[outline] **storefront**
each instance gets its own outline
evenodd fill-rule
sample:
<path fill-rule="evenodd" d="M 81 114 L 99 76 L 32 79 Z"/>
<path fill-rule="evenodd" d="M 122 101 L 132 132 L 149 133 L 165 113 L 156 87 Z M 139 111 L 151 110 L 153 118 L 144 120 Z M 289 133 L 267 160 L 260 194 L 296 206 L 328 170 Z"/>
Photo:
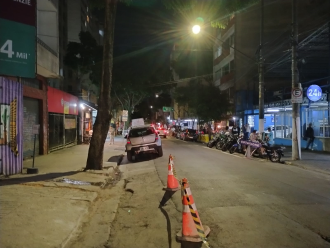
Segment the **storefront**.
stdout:
<path fill-rule="evenodd" d="M 300 110 L 301 136 L 302 138 L 308 126 L 311 123 L 314 130 L 315 139 L 313 147 L 314 150 L 325 151 L 330 151 L 330 117 L 329 113 L 330 111 L 327 93 L 323 93 L 318 101 L 312 101 L 305 97 L 303 99 Z M 265 109 L 264 126 L 265 130 L 270 126 L 274 132 L 275 144 L 291 146 L 292 142 L 292 108 L 291 99 L 280 101 L 267 104 L 265 104 Z M 252 130 L 259 130 L 259 123 L 258 106 L 255 106 L 253 113 L 244 113 L 244 117 L 242 117 L 250 126 Z M 302 140 L 301 144 L 302 148 L 306 146 L 306 141 Z"/>
<path fill-rule="evenodd" d="M 97 107 L 94 103 L 82 100 L 80 100 L 79 103 L 80 112 L 79 115 L 79 136 L 78 134 L 79 143 L 89 143 L 90 137 L 92 133 L 93 129 L 93 126 L 95 122 L 97 113 Z"/>
<path fill-rule="evenodd" d="M 77 144 L 77 127 L 78 105 L 78 98 L 72 95 L 57 89 L 48 86 L 48 101 L 49 123 L 49 152 L 69 146 Z"/>

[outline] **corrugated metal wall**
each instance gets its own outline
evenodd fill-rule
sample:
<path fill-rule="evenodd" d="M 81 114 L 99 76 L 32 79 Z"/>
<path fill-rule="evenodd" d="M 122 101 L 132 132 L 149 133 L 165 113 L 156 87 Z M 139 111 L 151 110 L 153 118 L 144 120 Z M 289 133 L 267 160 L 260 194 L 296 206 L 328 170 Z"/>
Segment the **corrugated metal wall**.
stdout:
<path fill-rule="evenodd" d="M 17 174 L 22 172 L 23 162 L 23 141 L 22 137 L 23 133 L 23 87 L 20 83 L 6 79 L 7 78 L 0 77 L 0 160 L 0 173 L 7 175 Z"/>

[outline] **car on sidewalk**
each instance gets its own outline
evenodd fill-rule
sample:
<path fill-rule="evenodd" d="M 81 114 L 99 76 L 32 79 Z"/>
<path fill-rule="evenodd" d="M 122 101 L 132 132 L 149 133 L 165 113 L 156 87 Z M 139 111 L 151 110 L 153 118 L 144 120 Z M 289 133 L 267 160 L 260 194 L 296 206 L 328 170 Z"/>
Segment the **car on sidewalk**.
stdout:
<path fill-rule="evenodd" d="M 165 138 L 166 138 L 167 134 L 168 136 L 168 132 L 165 128 L 161 127 L 157 127 L 159 128 L 156 128 L 157 133 L 158 131 L 159 136 L 161 136 Z"/>
<path fill-rule="evenodd" d="M 162 143 L 158 133 L 154 127 L 149 125 L 143 125 L 145 126 L 140 126 L 132 127 L 131 129 L 125 137 L 127 139 L 126 146 L 127 157 L 128 161 L 132 161 L 134 155 L 134 157 L 142 153 L 157 153 L 159 157 L 163 157 Z"/>

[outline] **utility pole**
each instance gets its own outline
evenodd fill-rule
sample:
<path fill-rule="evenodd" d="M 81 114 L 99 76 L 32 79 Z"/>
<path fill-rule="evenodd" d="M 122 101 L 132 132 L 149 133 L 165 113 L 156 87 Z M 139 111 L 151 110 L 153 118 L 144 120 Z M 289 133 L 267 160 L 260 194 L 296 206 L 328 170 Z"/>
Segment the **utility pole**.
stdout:
<path fill-rule="evenodd" d="M 264 22 L 264 0 L 261 0 L 261 7 L 260 12 L 261 10 L 260 25 L 260 35 L 259 54 L 259 131 L 263 136 L 264 128 L 264 67 L 262 53 L 263 40 Z"/>
<path fill-rule="evenodd" d="M 298 37 L 298 33 L 297 10 L 297 0 L 292 0 L 292 66 L 292 89 L 299 88 L 299 75 L 297 63 L 297 53 Z M 300 139 L 301 141 L 300 129 L 301 125 L 300 124 L 300 103 L 292 103 L 292 160 L 300 160 L 301 158 Z"/>

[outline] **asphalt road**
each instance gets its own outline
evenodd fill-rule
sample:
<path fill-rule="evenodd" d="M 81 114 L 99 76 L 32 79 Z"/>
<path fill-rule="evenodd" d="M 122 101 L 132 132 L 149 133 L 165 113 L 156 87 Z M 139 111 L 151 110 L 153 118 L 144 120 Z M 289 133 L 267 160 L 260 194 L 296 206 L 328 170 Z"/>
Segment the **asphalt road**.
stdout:
<path fill-rule="evenodd" d="M 253 159 L 250 159 L 209 148 L 197 143 L 180 141 L 173 138 L 162 139 L 163 145 L 164 157 L 154 160 L 156 168 L 162 183 L 166 186 L 167 174 L 167 161 L 170 154 L 174 156 L 175 167 L 179 178 L 187 178 L 203 225 L 208 225 L 211 229 L 209 240 L 211 247 L 330 247 L 330 176 L 325 174 L 311 171 L 292 166 Z M 172 199 L 177 209 L 181 210 L 180 192 L 176 192 Z"/>

